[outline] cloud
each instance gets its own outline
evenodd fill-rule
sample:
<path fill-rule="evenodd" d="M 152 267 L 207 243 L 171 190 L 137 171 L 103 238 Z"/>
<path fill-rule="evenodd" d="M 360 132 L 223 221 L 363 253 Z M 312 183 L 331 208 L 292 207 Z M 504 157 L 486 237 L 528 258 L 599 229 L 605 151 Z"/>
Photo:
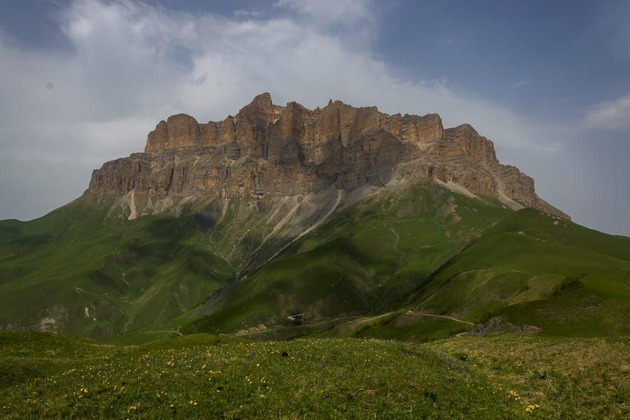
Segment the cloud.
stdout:
<path fill-rule="evenodd" d="M 373 0 L 278 0 L 273 4 L 277 8 L 294 12 L 292 19 L 301 24 L 338 39 L 343 39 L 343 43 L 355 50 L 359 49 L 363 50 L 369 47 L 376 35 L 376 17 L 373 12 Z"/>
<path fill-rule="evenodd" d="M 370 0 L 278 0 L 275 4 L 276 7 L 286 8 L 308 16 L 319 22 L 354 22 L 362 20 L 369 20 L 372 16 L 370 10 Z"/>
<path fill-rule="evenodd" d="M 527 85 L 527 81 L 523 80 L 520 80 L 512 85 L 512 88 L 515 89 L 520 88 L 526 85 Z"/>
<path fill-rule="evenodd" d="M 72 195 L 57 195 L 44 202 L 36 195 L 20 200 L 33 203 L 29 211 L 16 215 L 0 206 L 0 217 L 33 217 L 62 204 L 79 195 L 88 186 L 90 170 L 108 160 L 142 150 L 148 133 L 158 121 L 178 112 L 190 113 L 201 122 L 221 119 L 235 113 L 258 93 L 269 91 L 278 104 L 295 100 L 311 108 L 325 105 L 331 97 L 358 106 L 377 105 L 384 112 L 422 114 L 438 112 L 448 127 L 468 122 L 497 143 L 498 149 L 555 151 L 562 143 L 548 143 L 545 138 L 561 138 L 547 126 L 525 119 L 494 103 L 454 91 L 443 79 L 412 82 L 395 77 L 385 62 L 374 57 L 369 44 L 345 33 L 351 29 L 360 35 L 374 20 L 367 1 L 308 1 L 280 0 L 275 5 L 293 12 L 283 17 L 247 19 L 243 15 L 233 18 L 213 14 L 198 15 L 176 12 L 131 0 L 108 1 L 80 0 L 71 3 L 62 15 L 61 29 L 72 49 L 51 51 L 17 49 L 0 40 L 0 162 L 11 162 L 12 177 L 20 180 L 19 171 L 28 171 L 28 179 L 38 178 L 41 184 L 52 190 L 61 182 Z M 64 168 L 56 175 L 50 161 L 63 163 Z M 334 28 L 324 22 L 336 22 Z"/>
<path fill-rule="evenodd" d="M 593 128 L 609 130 L 618 130 L 630 132 L 630 94 L 611 100 L 602 101 L 588 108 L 585 113 L 584 118 L 585 125 L 589 128 Z"/>
<path fill-rule="evenodd" d="M 258 11 L 244 9 L 241 9 L 234 11 L 234 16 L 237 18 L 253 18 L 257 17 L 261 15 L 262 14 Z"/>

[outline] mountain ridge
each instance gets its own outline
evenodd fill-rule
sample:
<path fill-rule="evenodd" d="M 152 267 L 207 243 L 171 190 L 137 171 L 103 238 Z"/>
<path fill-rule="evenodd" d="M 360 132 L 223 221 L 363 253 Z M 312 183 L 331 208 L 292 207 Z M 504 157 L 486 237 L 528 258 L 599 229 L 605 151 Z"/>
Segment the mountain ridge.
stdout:
<path fill-rule="evenodd" d="M 428 114 L 423 116 L 380 113 L 376 107 L 355 108 L 340 101 L 330 101 L 326 107 L 309 110 L 294 101 L 284 107 L 273 104 L 269 92 L 257 96 L 233 117 L 229 116 L 223 121 L 200 124 L 191 116 L 184 114 L 174 115 L 161 122 L 148 134 L 145 151 L 106 163 L 93 173 L 86 195 L 126 195 L 124 206 L 130 218 L 159 213 L 173 208 L 172 199 L 194 201 L 201 197 L 234 198 L 276 196 L 302 196 L 319 193 L 329 188 L 350 192 L 365 186 L 383 187 L 391 183 L 406 183 L 424 179 L 434 179 L 451 187 L 474 194 L 495 197 L 510 209 L 532 207 L 567 219 L 571 218 L 538 197 L 535 192 L 533 179 L 513 166 L 499 164 L 493 143 L 467 124 L 445 129 L 438 114 Z M 147 199 L 137 201 L 137 195 Z"/>

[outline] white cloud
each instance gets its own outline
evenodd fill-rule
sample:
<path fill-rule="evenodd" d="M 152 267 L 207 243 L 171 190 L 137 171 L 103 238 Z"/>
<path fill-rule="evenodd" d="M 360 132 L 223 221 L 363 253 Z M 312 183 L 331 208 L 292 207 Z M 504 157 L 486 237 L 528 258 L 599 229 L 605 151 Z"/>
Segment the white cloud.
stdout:
<path fill-rule="evenodd" d="M 38 173 L 42 183 L 53 189 L 60 181 L 72 185 L 75 197 L 81 193 L 89 181 L 86 165 L 100 166 L 102 162 L 143 149 L 146 135 L 158 121 L 178 112 L 189 113 L 202 122 L 221 119 L 236 112 L 257 94 L 268 90 L 279 105 L 294 100 L 312 108 L 325 105 L 330 98 L 361 106 L 376 105 L 385 112 L 422 114 L 439 112 L 448 127 L 468 122 L 497 143 L 498 148 L 555 150 L 560 144 L 549 144 L 543 139 L 558 137 L 550 128 L 522 118 L 496 104 L 453 91 L 445 80 L 410 82 L 394 77 L 385 62 L 375 59 L 368 46 L 321 24 L 326 21 L 351 22 L 342 32 L 351 27 L 360 34 L 372 21 L 367 1 L 308 1 L 280 0 L 276 5 L 299 13 L 298 17 L 245 20 L 218 16 L 177 13 L 129 0 L 111 1 L 81 0 L 72 3 L 64 15 L 63 30 L 73 48 L 71 52 L 20 50 L 0 43 L 0 160 L 24 163 L 14 167 L 29 172 L 29 180 Z M 66 164 L 58 178 L 50 174 L 50 165 L 38 172 L 39 163 L 52 159 Z M 70 200 L 73 196 L 57 196 L 58 202 L 37 203 L 36 215 Z M 73 164 L 84 177 L 67 175 Z M 16 215 L 0 213 L 0 218 Z"/>
<path fill-rule="evenodd" d="M 584 120 L 585 125 L 590 128 L 595 128 L 609 130 L 615 130 L 630 131 L 630 94 L 611 100 L 602 101 L 588 108 L 585 113 Z"/>

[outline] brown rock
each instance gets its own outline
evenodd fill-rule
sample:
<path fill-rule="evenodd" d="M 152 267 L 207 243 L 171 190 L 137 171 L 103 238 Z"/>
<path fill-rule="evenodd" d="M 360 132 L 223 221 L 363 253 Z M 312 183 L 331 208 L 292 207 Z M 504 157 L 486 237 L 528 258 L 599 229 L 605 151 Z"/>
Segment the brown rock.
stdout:
<path fill-rule="evenodd" d="M 477 161 L 494 168 L 498 163 L 495 152 L 493 143 L 486 138 L 479 135 L 473 127 L 468 124 L 464 124 L 455 128 L 446 130 L 446 135 L 447 139 L 458 144 L 461 149 L 469 156 Z"/>
<path fill-rule="evenodd" d="M 145 150 L 148 153 L 158 153 L 162 150 L 167 149 L 178 149 L 200 145 L 201 135 L 200 129 L 196 120 L 192 117 L 185 114 L 177 114 L 168 118 L 166 122 L 162 121 L 157 125 L 155 130 L 149 133 Z"/>
<path fill-rule="evenodd" d="M 327 106 L 311 111 L 293 101 L 284 107 L 273 105 L 269 93 L 258 95 L 234 117 L 228 116 L 224 121 L 201 124 L 188 115 L 178 114 L 160 122 L 147 138 L 146 152 L 106 163 L 100 170 L 94 171 L 87 194 L 126 194 L 130 192 L 155 198 L 199 196 L 238 197 L 273 195 L 303 195 L 324 190 L 332 186 L 348 191 L 367 185 L 381 187 L 393 180 L 404 181 L 432 178 L 448 183 L 453 182 L 475 194 L 509 199 L 564 217 L 568 217 L 539 198 L 535 193 L 533 180 L 512 166 L 501 165 L 497 160 L 493 143 L 466 124 L 444 130 L 439 114 L 421 116 L 380 113 L 376 107 L 355 108 L 340 101 L 330 101 Z"/>

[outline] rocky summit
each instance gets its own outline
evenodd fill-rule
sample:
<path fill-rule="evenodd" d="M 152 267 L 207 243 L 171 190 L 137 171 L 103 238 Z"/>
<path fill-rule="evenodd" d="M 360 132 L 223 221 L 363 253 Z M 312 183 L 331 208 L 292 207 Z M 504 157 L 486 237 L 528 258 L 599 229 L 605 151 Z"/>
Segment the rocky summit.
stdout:
<path fill-rule="evenodd" d="M 496 157 L 493 143 L 467 124 L 445 129 L 439 115 L 388 115 L 373 107 L 356 108 L 339 101 L 330 101 L 325 107 L 310 110 L 293 101 L 284 106 L 273 105 L 270 93 L 262 93 L 233 116 L 219 122 L 198 123 L 193 117 L 183 114 L 174 115 L 159 123 L 148 135 L 145 152 L 105 163 L 101 169 L 94 171 L 85 196 L 122 195 L 118 205 L 128 219 L 165 212 L 180 212 L 185 205 L 192 205 L 200 198 L 229 199 L 234 198 L 303 197 L 334 190 L 339 202 L 357 200 L 351 192 L 400 186 L 413 181 L 432 179 L 450 189 L 469 196 L 495 197 L 505 206 L 515 210 L 529 206 L 565 218 L 569 217 L 539 198 L 535 193 L 533 180 L 513 166 L 500 164 Z"/>

